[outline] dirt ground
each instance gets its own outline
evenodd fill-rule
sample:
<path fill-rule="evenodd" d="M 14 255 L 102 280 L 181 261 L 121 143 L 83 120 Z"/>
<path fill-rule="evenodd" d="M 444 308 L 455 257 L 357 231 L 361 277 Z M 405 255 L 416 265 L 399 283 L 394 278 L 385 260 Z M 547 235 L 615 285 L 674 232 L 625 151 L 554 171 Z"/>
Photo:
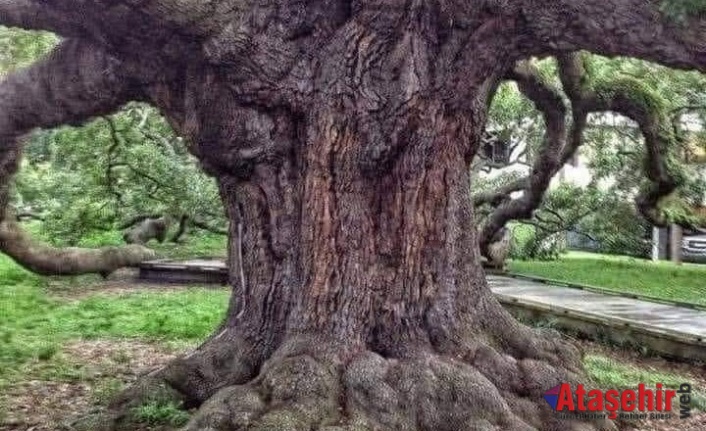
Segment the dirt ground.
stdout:
<path fill-rule="evenodd" d="M 138 279 L 138 271 L 134 269 L 120 269 L 109 276 L 107 279 L 98 281 L 92 279 L 82 282 L 67 284 L 65 280 L 59 279 L 49 283 L 48 290 L 53 297 L 69 300 L 73 300 L 77 301 L 95 294 L 108 295 L 120 295 L 128 293 L 133 293 L 137 291 L 161 293 L 167 292 L 180 291 L 193 286 L 175 283 L 166 283 L 148 282 L 144 280 Z M 213 286 L 214 289 L 225 288 L 221 286 Z"/>
<path fill-rule="evenodd" d="M 4 395 L 7 408 L 7 416 L 0 427 L 1 431 L 56 431 L 69 430 L 72 420 L 97 408 L 121 387 L 134 381 L 142 374 L 150 372 L 173 358 L 177 354 L 166 348 L 135 341 L 76 341 L 63 346 L 62 361 L 66 363 L 68 368 L 74 368 L 77 375 L 72 378 L 70 371 L 56 381 L 40 379 L 42 373 L 11 387 Z"/>

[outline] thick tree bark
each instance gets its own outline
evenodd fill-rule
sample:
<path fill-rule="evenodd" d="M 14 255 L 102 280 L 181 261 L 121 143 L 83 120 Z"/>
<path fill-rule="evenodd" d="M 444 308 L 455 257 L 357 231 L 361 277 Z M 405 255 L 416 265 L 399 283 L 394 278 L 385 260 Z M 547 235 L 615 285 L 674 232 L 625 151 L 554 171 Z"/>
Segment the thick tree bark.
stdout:
<path fill-rule="evenodd" d="M 472 23 L 473 52 L 441 49 L 431 25 L 445 25 L 442 13 L 419 3 L 410 10 L 401 8 L 384 14 L 364 14 L 342 27 L 309 68 L 318 70 L 304 92 L 284 90 L 273 106 L 258 106 L 271 85 L 252 78 L 239 95 L 226 75 L 202 71 L 190 76 L 183 132 L 207 171 L 217 178 L 230 222 L 229 265 L 233 296 L 224 324 L 202 347 L 156 374 L 192 404 L 202 407 L 186 429 L 367 429 L 469 430 L 474 429 L 578 429 L 587 425 L 558 419 L 540 398 L 543 391 L 563 381 L 578 381 L 581 371 L 579 352 L 561 340 L 520 325 L 497 303 L 486 284 L 479 259 L 469 187 L 469 167 L 483 132 L 488 99 L 509 64 L 517 41 L 514 30 L 503 34 L 492 20 Z M 269 69 L 278 67 L 270 59 L 253 67 Z"/>
<path fill-rule="evenodd" d="M 103 83 L 107 94 L 149 99 L 191 143 L 191 151 L 218 181 L 230 223 L 229 264 L 233 294 L 227 315 L 218 329 L 200 348 L 151 375 L 148 382 L 166 382 L 176 396 L 201 407 L 186 430 L 548 430 L 611 429 L 611 423 L 584 423 L 558 418 L 540 395 L 562 381 L 576 382 L 583 378 L 578 351 L 555 336 L 519 325 L 493 298 L 479 263 L 478 237 L 469 192 L 469 166 L 478 149 L 490 96 L 516 62 L 532 54 L 546 55 L 586 48 L 612 54 L 634 54 L 682 67 L 706 67 L 697 39 L 659 19 L 656 2 L 629 0 L 566 2 L 521 1 L 515 2 L 474 1 L 270 2 L 171 0 L 81 2 L 82 9 L 63 1 L 0 2 L 0 21 L 35 28 L 59 20 L 54 30 L 89 41 L 96 55 L 110 52 L 125 62 L 121 78 Z M 19 117 L 32 127 L 86 119 L 114 106 L 88 99 L 69 105 L 50 121 L 27 114 Z M 559 118 L 564 111 L 526 74 L 526 90 L 544 101 L 548 122 Z M 125 407 L 140 401 L 133 390 L 114 405 Z M 558 149 L 567 129 L 561 128 L 548 141 Z M 519 202 L 508 211 L 526 212 L 527 203 Z M 541 178 L 530 181 L 542 187 L 547 181 Z M 616 23 L 636 32 L 611 28 Z"/>
<path fill-rule="evenodd" d="M 486 287 L 479 263 L 468 184 L 469 153 L 480 134 L 482 123 L 447 114 L 441 104 L 418 98 L 394 119 L 400 128 L 391 132 L 406 136 L 394 158 L 372 164 L 365 147 L 374 143 L 342 104 L 321 101 L 305 120 L 293 121 L 230 105 L 227 126 L 237 121 L 251 128 L 247 134 L 265 137 L 260 146 L 278 146 L 278 155 L 253 165 L 245 177 L 231 175 L 242 171 L 239 159 L 231 170 L 221 165 L 217 174 L 231 223 L 230 262 L 233 300 L 221 330 L 193 354 L 168 367 L 161 374 L 193 404 L 205 403 L 187 429 L 306 429 L 338 424 L 343 429 L 533 429 L 571 429 L 579 424 L 560 423 L 540 400 L 542 391 L 564 380 L 577 381 L 580 368 L 577 352 L 559 340 L 535 332 L 518 324 L 503 310 Z M 202 152 L 206 164 L 223 163 L 222 151 Z M 340 397 L 346 398 L 345 412 L 341 413 Z M 203 115 L 213 123 L 213 112 Z M 214 144 L 195 138 L 199 145 Z"/>

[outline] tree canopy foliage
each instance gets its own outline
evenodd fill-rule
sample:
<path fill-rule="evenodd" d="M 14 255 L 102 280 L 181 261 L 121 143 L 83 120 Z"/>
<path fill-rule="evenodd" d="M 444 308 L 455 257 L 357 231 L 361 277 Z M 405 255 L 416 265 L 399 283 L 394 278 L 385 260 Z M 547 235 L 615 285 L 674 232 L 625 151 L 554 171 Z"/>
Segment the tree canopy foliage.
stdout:
<path fill-rule="evenodd" d="M 626 58 L 611 59 L 595 55 L 583 54 L 581 60 L 585 73 L 584 78 L 596 94 L 608 100 L 630 98 L 634 108 L 613 110 L 609 105 L 588 115 L 578 138 L 562 159 L 569 164 L 581 160 L 588 173 L 587 184 L 576 186 L 567 194 L 567 187 L 548 191 L 537 210 L 519 217 L 548 236 L 568 230 L 575 230 L 593 240 L 600 237 L 607 251 L 644 254 L 646 245 L 643 238 L 649 224 L 677 223 L 687 226 L 698 226 L 704 222 L 696 210 L 706 202 L 706 180 L 703 155 L 706 149 L 704 88 L 706 81 L 700 73 L 674 70 L 641 60 Z M 509 164 L 494 165 L 486 160 L 480 160 L 475 169 L 493 170 L 493 174 L 476 181 L 474 191 L 482 214 L 489 216 L 500 210 L 512 194 L 522 193 L 524 176 L 543 162 L 541 151 L 548 146 L 546 125 L 541 112 L 532 102 L 532 95 L 511 81 L 500 86 L 491 106 L 489 125 L 500 138 L 511 142 L 512 157 Z M 650 151 L 654 143 L 646 143 L 638 111 L 648 113 L 666 129 L 656 135 L 661 147 L 658 157 L 674 184 L 657 199 L 651 199 L 650 207 L 655 207 L 656 211 L 649 213 L 641 200 L 648 196 L 651 185 L 650 173 L 655 167 Z M 561 62 L 551 59 L 533 60 L 536 79 L 540 80 L 570 107 L 572 103 L 571 94 L 566 94 L 561 75 Z M 562 176 L 556 168 L 553 172 L 554 180 L 572 181 L 572 171 Z M 566 114 L 568 122 L 575 112 L 568 110 Z M 637 199 L 637 208 L 630 204 Z M 565 203 L 557 208 L 557 202 Z"/>

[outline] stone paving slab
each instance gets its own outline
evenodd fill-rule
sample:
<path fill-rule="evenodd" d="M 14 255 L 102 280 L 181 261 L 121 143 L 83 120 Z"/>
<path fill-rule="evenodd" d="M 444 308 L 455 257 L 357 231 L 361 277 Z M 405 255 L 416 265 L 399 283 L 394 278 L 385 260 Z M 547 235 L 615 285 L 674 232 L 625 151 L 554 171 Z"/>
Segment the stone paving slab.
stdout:
<path fill-rule="evenodd" d="M 225 261 L 221 259 L 196 258 L 183 260 L 169 259 L 156 260 L 144 262 L 139 265 L 139 278 L 153 282 L 183 283 L 206 284 L 204 285 L 215 284 L 222 285 L 227 283 L 228 277 L 228 269 Z"/>
<path fill-rule="evenodd" d="M 579 314 L 590 315 L 615 324 L 633 326 L 663 334 L 668 333 L 691 339 L 697 343 L 703 343 L 706 348 L 706 311 L 697 310 L 665 304 L 611 295 L 607 295 L 579 289 L 556 286 L 536 281 L 493 275 L 487 276 L 491 290 L 502 300 L 541 306 L 557 310 L 564 310 Z"/>
<path fill-rule="evenodd" d="M 168 259 L 161 260 L 155 260 L 144 262 L 140 265 L 141 267 L 160 268 L 196 269 L 219 269 L 226 270 L 227 268 L 225 262 L 221 260 L 201 259 L 188 259 L 184 260 Z"/>

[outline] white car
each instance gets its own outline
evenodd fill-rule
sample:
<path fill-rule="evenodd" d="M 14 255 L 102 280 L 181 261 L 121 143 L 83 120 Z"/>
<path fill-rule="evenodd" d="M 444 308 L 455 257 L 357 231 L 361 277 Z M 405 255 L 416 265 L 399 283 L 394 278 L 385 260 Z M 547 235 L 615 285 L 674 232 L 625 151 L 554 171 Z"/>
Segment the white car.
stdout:
<path fill-rule="evenodd" d="M 686 260 L 698 260 L 696 261 L 706 260 L 706 233 L 700 232 L 689 232 L 689 235 L 685 232 L 682 239 L 682 257 Z"/>

